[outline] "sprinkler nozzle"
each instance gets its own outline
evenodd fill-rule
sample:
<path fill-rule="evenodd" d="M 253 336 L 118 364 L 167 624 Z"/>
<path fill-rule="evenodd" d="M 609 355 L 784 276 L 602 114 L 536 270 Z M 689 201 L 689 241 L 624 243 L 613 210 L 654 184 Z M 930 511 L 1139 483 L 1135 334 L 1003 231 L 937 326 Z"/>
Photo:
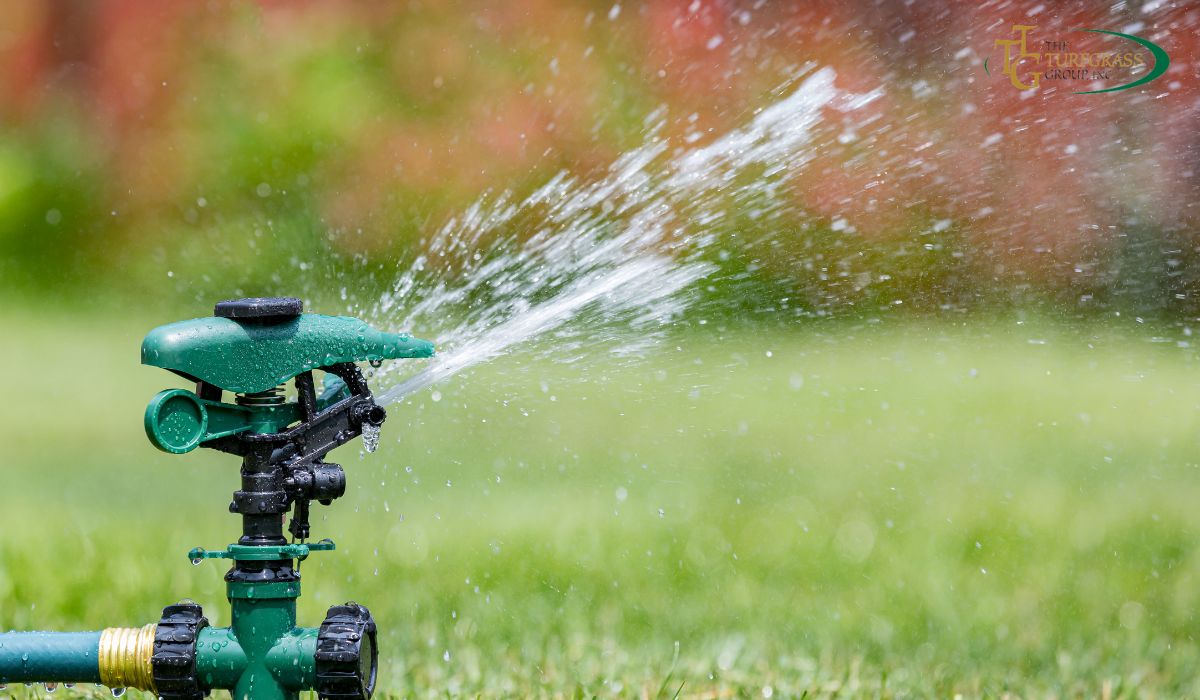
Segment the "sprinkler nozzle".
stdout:
<path fill-rule="evenodd" d="M 353 420 L 360 425 L 366 424 L 377 427 L 381 426 L 385 420 L 387 416 L 385 409 L 375 403 L 369 404 L 360 404 L 355 407 L 352 416 Z"/>

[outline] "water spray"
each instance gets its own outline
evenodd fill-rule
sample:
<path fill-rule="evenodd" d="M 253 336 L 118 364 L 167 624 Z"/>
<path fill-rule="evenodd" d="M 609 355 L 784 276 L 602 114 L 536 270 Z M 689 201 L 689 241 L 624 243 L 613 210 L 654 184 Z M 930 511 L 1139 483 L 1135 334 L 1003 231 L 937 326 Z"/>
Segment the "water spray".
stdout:
<path fill-rule="evenodd" d="M 254 298 L 220 302 L 214 316 L 178 322 L 153 329 L 142 342 L 142 363 L 166 369 L 195 384 L 195 391 L 169 388 L 153 397 L 145 413 L 145 431 L 154 447 L 175 455 L 204 447 L 242 457 L 241 488 L 235 492 L 228 510 L 242 517 L 242 537 L 221 550 L 192 549 L 187 556 L 195 564 L 211 558 L 233 561 L 225 577 L 231 613 L 229 628 L 211 627 L 198 604 L 186 600 L 165 608 L 159 621 L 139 628 L 110 628 L 97 632 L 12 632 L 0 634 L 0 683 L 99 683 L 115 689 L 145 689 L 164 699 L 200 699 L 215 689 L 229 690 L 237 700 L 294 700 L 302 690 L 316 690 L 320 698 L 370 698 L 376 685 L 378 656 L 376 624 L 367 608 L 352 602 L 332 607 L 319 627 L 296 627 L 296 600 L 300 594 L 299 562 L 315 553 L 335 549 L 331 539 L 310 542 L 309 512 L 313 500 L 326 506 L 345 493 L 345 473 L 339 465 L 323 461 L 330 451 L 362 435 L 367 448 L 372 450 L 387 412 L 376 401 L 357 363 L 433 356 L 433 344 L 409 336 L 380 331 L 355 318 L 302 313 L 302 302 L 293 298 Z M 294 385 L 294 400 L 284 393 L 288 381 Z M 313 374 L 324 373 L 319 393 Z"/>

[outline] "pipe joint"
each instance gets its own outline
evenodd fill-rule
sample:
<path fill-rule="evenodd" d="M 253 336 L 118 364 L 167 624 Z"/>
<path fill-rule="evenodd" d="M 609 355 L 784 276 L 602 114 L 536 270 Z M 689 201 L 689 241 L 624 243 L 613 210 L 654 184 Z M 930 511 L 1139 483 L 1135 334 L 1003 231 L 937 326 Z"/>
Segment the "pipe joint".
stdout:
<path fill-rule="evenodd" d="M 149 624 L 140 628 L 106 628 L 101 632 L 98 650 L 98 666 L 101 683 L 111 688 L 132 688 L 156 692 L 151 661 L 153 655 L 156 624 Z"/>

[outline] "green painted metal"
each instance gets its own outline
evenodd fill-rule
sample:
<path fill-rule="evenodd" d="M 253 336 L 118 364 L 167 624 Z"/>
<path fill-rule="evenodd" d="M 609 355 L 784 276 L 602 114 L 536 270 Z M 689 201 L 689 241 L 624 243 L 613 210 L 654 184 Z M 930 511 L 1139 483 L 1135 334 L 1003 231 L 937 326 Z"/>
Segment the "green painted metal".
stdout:
<path fill-rule="evenodd" d="M 206 689 L 229 689 L 234 697 L 258 700 L 296 700 L 299 691 L 313 689 L 316 681 L 315 656 L 318 628 L 296 628 L 296 598 L 300 592 L 298 582 L 284 584 L 267 582 L 245 583 L 230 582 L 226 585 L 232 616 L 230 628 L 203 628 L 197 637 L 197 676 Z"/>
<path fill-rule="evenodd" d="M 81 682 L 99 683 L 98 651 L 101 632 L 16 632 L 0 633 L 0 683 L 29 682 Z"/>
<path fill-rule="evenodd" d="M 261 323 L 214 317 L 200 318 L 168 324 L 152 330 L 142 343 L 142 363 L 170 370 L 190 379 L 203 381 L 230 392 L 245 393 L 267 391 L 306 371 L 345 362 L 432 357 L 434 344 L 405 334 L 395 334 L 377 330 L 360 320 L 349 317 L 303 314 L 280 323 Z"/>
<path fill-rule="evenodd" d="M 251 561 L 272 561 L 286 558 L 304 560 L 313 552 L 334 550 L 336 546 L 332 540 L 324 539 L 315 543 L 294 543 L 275 546 L 229 544 L 225 550 L 207 550 L 197 547 L 188 552 L 188 557 L 194 564 L 203 559 L 225 559 Z"/>
<path fill-rule="evenodd" d="M 295 691 L 286 687 L 274 674 L 269 658 L 274 647 L 294 630 L 296 623 L 296 600 L 291 597 L 268 598 L 265 591 L 257 591 L 254 597 L 230 597 L 231 615 L 231 629 L 238 640 L 246 659 L 245 667 L 231 690 L 233 697 L 242 698 L 248 697 L 257 700 L 294 700 L 298 697 Z"/>
<path fill-rule="evenodd" d="M 275 433 L 300 420 L 300 410 L 298 404 L 291 402 L 275 405 L 244 406 L 203 399 L 186 389 L 169 389 L 160 392 L 151 399 L 144 416 L 144 425 L 147 436 L 158 449 L 173 454 L 181 454 L 191 451 L 204 442 L 244 432 L 259 433 Z M 323 391 L 317 398 L 318 412 L 351 395 L 342 379 L 332 375 L 326 375 L 323 382 Z"/>
<path fill-rule="evenodd" d="M 161 450 L 175 454 L 183 454 L 197 447 L 208 432 L 208 414 L 201 400 L 194 393 L 181 389 L 161 391 L 153 397 L 146 410 L 144 420 L 145 430 L 152 443 Z"/>
<path fill-rule="evenodd" d="M 314 688 L 316 683 L 316 662 L 315 655 L 319 628 L 295 628 L 285 635 L 268 651 L 266 664 L 280 683 L 291 690 L 302 690 Z"/>
<path fill-rule="evenodd" d="M 226 689 L 233 688 L 245 670 L 247 663 L 245 653 L 232 629 L 227 627 L 208 627 L 198 631 L 196 651 L 197 677 L 206 689 Z"/>
<path fill-rule="evenodd" d="M 290 582 L 227 582 L 227 597 L 231 599 L 261 599 L 284 598 L 297 598 L 300 594 L 300 584 L 297 580 Z"/>
<path fill-rule="evenodd" d="M 319 628 L 294 628 L 279 638 L 264 655 L 262 664 L 270 674 L 276 686 L 280 686 L 285 694 L 314 688 L 315 682 L 315 651 Z M 250 662 L 233 628 L 210 628 L 199 631 L 197 647 L 197 676 L 205 689 L 233 689 L 247 672 Z M 260 688 L 270 684 L 256 683 Z"/>

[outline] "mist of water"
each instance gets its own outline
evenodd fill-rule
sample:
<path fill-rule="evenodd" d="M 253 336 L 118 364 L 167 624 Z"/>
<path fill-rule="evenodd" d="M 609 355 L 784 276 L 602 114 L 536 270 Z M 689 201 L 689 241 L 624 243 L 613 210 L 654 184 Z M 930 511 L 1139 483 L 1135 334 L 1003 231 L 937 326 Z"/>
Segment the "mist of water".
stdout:
<path fill-rule="evenodd" d="M 730 253 L 716 247 L 731 245 L 712 229 L 736 209 L 761 217 L 777 216 L 789 199 L 776 193 L 788 176 L 809 161 L 811 136 L 826 107 L 854 110 L 877 96 L 841 94 L 834 86 L 834 72 L 827 68 L 804 75 L 784 97 L 756 113 L 741 127 L 698 146 L 674 149 L 663 134 L 665 115 L 656 113 L 648 123 L 645 143 L 619 157 L 602 176 L 588 181 L 562 172 L 524 200 L 505 195 L 484 197 L 433 235 L 422 255 L 404 264 L 389 292 L 371 306 L 353 311 L 378 326 L 434 335 L 440 353 L 420 372 L 397 381 L 384 375 L 380 403 L 392 403 L 469 368 L 540 339 L 553 338 L 553 359 L 566 362 L 597 351 L 637 356 L 661 341 L 663 331 L 702 297 L 718 268 L 713 262 Z"/>

